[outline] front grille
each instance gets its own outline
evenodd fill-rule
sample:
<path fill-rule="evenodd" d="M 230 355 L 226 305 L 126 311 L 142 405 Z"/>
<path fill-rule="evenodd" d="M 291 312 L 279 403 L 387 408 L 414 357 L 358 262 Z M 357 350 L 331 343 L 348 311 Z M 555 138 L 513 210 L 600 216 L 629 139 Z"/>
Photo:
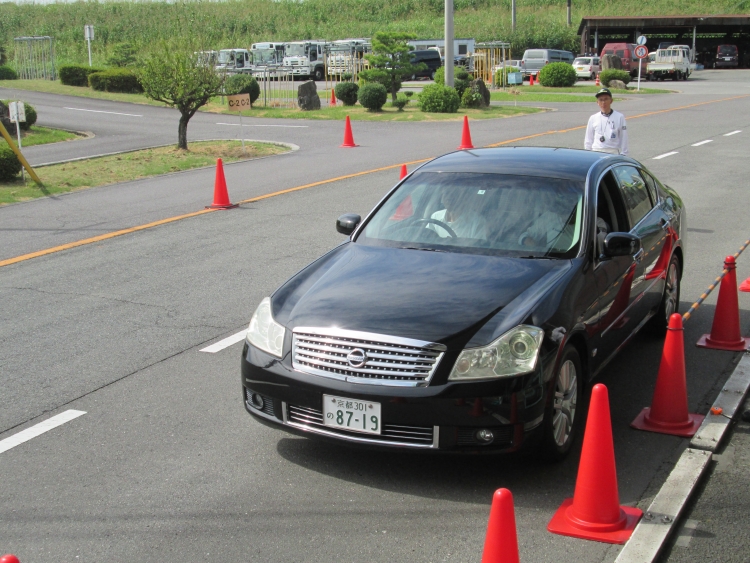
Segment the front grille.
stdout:
<path fill-rule="evenodd" d="M 287 424 L 313 432 L 331 435 L 356 441 L 416 447 L 433 447 L 434 439 L 434 428 L 388 424 L 384 423 L 381 435 L 357 433 L 323 425 L 322 411 L 313 408 L 291 405 L 287 405 L 286 410 L 287 417 L 286 422 Z"/>
<path fill-rule="evenodd" d="M 424 386 L 428 384 L 446 349 L 445 345 L 404 338 L 339 329 L 306 328 L 298 327 L 293 333 L 293 367 L 302 372 L 351 382 L 395 386 Z"/>

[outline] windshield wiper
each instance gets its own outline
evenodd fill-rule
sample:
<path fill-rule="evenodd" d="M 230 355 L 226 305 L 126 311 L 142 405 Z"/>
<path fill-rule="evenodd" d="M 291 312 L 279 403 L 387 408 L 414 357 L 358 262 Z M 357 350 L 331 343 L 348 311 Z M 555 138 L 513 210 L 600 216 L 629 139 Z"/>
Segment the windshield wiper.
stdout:
<path fill-rule="evenodd" d="M 407 249 L 424 251 L 439 252 L 446 252 L 443 250 L 434 248 L 426 247 L 403 247 L 401 248 Z"/>

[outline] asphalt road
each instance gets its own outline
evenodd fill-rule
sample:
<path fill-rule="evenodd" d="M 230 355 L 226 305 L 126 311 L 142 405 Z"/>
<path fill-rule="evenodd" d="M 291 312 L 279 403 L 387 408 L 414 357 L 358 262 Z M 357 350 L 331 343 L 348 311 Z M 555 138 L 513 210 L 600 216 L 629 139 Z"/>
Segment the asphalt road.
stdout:
<path fill-rule="evenodd" d="M 459 562 L 480 560 L 492 492 L 499 487 L 510 487 L 515 497 L 521 561 L 613 561 L 620 547 L 550 535 L 545 526 L 561 501 L 573 493 L 578 455 L 561 464 L 547 467 L 522 458 L 463 458 L 363 452 L 294 437 L 255 423 L 243 410 L 239 372 L 240 343 L 212 355 L 198 350 L 244 328 L 258 302 L 298 269 L 342 240 L 332 225 L 343 212 L 365 213 L 399 177 L 394 167 L 277 196 L 225 212 L 215 212 L 0 267 L 0 342 L 0 440 L 72 408 L 87 414 L 0 454 L 0 551 L 16 553 L 23 563 L 42 561 L 368 561 Z M 683 311 L 720 272 L 724 255 L 735 252 L 748 237 L 744 204 L 750 147 L 750 72 L 703 71 L 688 82 L 674 83 L 683 93 L 627 99 L 615 105 L 627 115 L 633 156 L 682 194 L 688 209 L 688 262 L 682 288 Z M 226 167 L 230 196 L 236 200 L 435 156 L 454 149 L 460 141 L 460 122 L 404 124 L 354 123 L 357 149 L 341 149 L 341 122 L 275 121 L 307 128 L 264 128 L 262 137 L 300 145 L 299 152 Z M 213 170 L 200 170 L 0 207 L 0 260 L 200 209 L 211 201 Z M 662 344 L 643 335 L 628 346 L 599 379 L 609 387 L 621 502 L 646 508 L 686 444 L 683 439 L 631 430 L 628 424 L 651 400 Z M 471 122 L 475 146 L 497 143 L 581 147 L 586 119 L 597 108 L 592 104 L 565 104 L 551 112 L 512 119 Z M 90 128 L 103 138 L 148 144 L 177 125 L 174 114 L 160 108 L 46 96 L 36 104 L 54 108 L 58 127 L 78 118 L 69 107 L 148 115 L 148 119 L 121 126 L 117 115 L 91 113 Z M 711 328 L 714 294 L 687 323 L 685 332 L 690 410 L 705 413 L 736 361 L 735 354 L 694 348 L 691 344 Z M 224 116 L 198 114 L 190 128 L 218 138 Z M 743 334 L 750 326 L 747 297 L 741 297 Z M 750 276 L 745 255 L 739 259 L 738 278 Z M 81 141 L 67 144 L 84 153 L 92 147 Z"/>

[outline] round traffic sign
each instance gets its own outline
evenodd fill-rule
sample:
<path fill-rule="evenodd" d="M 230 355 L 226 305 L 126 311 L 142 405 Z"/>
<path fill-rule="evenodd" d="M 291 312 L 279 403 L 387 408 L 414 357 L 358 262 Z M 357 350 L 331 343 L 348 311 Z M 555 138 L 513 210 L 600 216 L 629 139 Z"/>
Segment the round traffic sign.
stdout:
<path fill-rule="evenodd" d="M 639 45 L 634 49 L 634 53 L 637 58 L 642 59 L 646 58 L 648 55 L 648 48 L 644 45 Z"/>
<path fill-rule="evenodd" d="M 640 45 L 645 45 L 647 41 L 647 40 L 646 36 L 642 35 L 637 38 L 637 44 Z"/>

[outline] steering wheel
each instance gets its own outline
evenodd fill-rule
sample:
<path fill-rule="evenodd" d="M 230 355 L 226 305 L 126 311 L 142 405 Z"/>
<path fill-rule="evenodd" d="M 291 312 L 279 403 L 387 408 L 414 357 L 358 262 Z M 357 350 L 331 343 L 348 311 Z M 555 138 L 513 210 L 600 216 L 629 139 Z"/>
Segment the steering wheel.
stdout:
<path fill-rule="evenodd" d="M 454 230 L 450 226 L 443 222 L 439 220 L 432 218 L 422 218 L 424 219 L 419 219 L 413 222 L 411 226 L 415 226 L 422 223 L 427 224 L 431 223 L 439 226 L 448 232 L 451 238 L 457 239 L 458 237 Z"/>

